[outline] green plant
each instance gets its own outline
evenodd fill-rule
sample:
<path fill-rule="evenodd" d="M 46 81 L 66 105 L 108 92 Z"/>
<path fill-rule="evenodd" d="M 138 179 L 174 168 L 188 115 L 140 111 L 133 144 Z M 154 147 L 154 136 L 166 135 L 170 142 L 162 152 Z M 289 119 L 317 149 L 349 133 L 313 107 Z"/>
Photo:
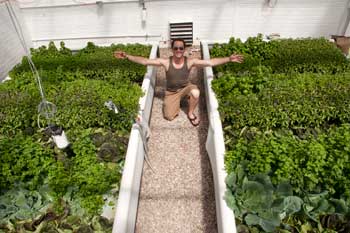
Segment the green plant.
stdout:
<path fill-rule="evenodd" d="M 9 189 L 13 188 L 16 184 L 20 183 L 30 190 L 35 190 L 38 186 L 42 184 L 45 177 L 49 172 L 55 159 L 51 156 L 52 152 L 50 149 L 42 147 L 39 143 L 35 142 L 31 137 L 18 134 L 11 138 L 6 137 L 0 138 L 0 172 L 0 188 L 2 193 Z"/>
<path fill-rule="evenodd" d="M 32 49 L 32 59 L 37 69 L 44 71 L 44 77 L 47 73 L 53 81 L 52 77 L 56 77 L 60 80 L 69 81 L 63 77 L 59 77 L 62 75 L 73 75 L 77 72 L 89 79 L 105 79 L 105 76 L 121 77 L 136 82 L 140 83 L 146 70 L 144 66 L 136 64 L 126 60 L 118 60 L 113 57 L 113 52 L 116 50 L 122 50 L 132 54 L 147 57 L 150 52 L 150 46 L 137 45 L 113 45 L 106 47 L 99 47 L 90 42 L 88 44 L 85 48 L 74 54 L 61 43 L 61 48 L 57 49 L 52 41 L 47 48 L 43 46 L 37 49 Z M 22 63 L 14 68 L 10 73 L 11 78 L 17 79 L 17 76 L 21 76 L 21 73 L 30 71 L 30 67 L 26 58 L 22 58 Z M 62 74 L 54 74 L 58 72 Z M 107 79 L 112 80 L 112 78 Z"/>
<path fill-rule="evenodd" d="M 248 162 L 243 162 L 236 167 L 235 171 L 230 173 L 226 178 L 226 182 L 228 189 L 225 194 L 225 198 L 230 208 L 232 208 L 235 214 L 238 232 L 279 232 L 283 233 L 296 232 L 346 232 L 346 225 L 349 221 L 349 204 L 343 199 L 338 199 L 330 198 L 329 192 L 324 192 L 315 194 L 309 193 L 303 193 L 303 195 L 295 195 L 292 186 L 287 182 L 283 182 L 273 185 L 268 174 L 261 173 L 254 175 L 249 175 L 247 168 Z"/>
<path fill-rule="evenodd" d="M 138 101 L 142 93 L 139 83 L 145 72 L 145 68 L 133 65 L 127 61 L 118 61 L 111 56 L 114 50 L 119 49 L 140 55 L 149 53 L 149 47 L 138 45 L 134 46 L 114 45 L 107 47 L 99 47 L 89 43 L 86 49 L 74 54 L 61 43 L 61 48 L 57 49 L 51 42 L 48 48 L 42 47 L 32 51 L 32 57 L 41 77 L 47 99 L 57 105 L 57 114 L 49 121 L 43 117 L 38 117 L 37 107 L 41 100 L 36 82 L 26 60 L 11 72 L 12 80 L 0 85 L 0 213 L 0 232 L 111 232 L 112 223 L 99 216 L 107 196 L 116 198 L 121 177 L 130 129 L 138 110 Z M 41 127 L 46 127 L 50 122 L 63 127 L 70 143 L 69 147 L 63 150 L 57 149 L 52 139 Z M 110 100 L 117 106 L 119 113 L 109 110 L 104 104 Z"/>
<path fill-rule="evenodd" d="M 245 55 L 245 62 L 241 64 L 231 63 L 221 66 L 215 67 L 214 71 L 217 73 L 231 71 L 229 72 L 238 73 L 248 71 L 259 65 L 263 65 L 271 68 L 274 73 L 304 73 L 308 72 L 317 73 L 327 73 L 334 74 L 343 72 L 349 70 L 349 63 L 343 55 L 341 51 L 333 44 L 324 38 L 285 39 L 269 41 L 264 41 L 262 35 L 259 34 L 255 37 L 250 37 L 243 43 L 240 39 L 231 38 L 228 44 L 215 44 L 210 52 L 211 57 L 219 57 L 228 56 L 234 53 L 239 53 Z"/>
<path fill-rule="evenodd" d="M 237 77 L 231 74 L 227 74 L 213 81 L 212 85 L 215 92 L 219 99 L 220 104 L 219 108 L 224 127 L 227 127 L 227 140 L 234 140 L 244 128 L 255 127 L 262 131 L 284 129 L 291 130 L 302 139 L 312 129 L 315 133 L 319 130 L 324 130 L 328 128 L 332 125 L 339 125 L 343 123 L 349 122 L 350 110 L 349 106 L 350 100 L 350 96 L 348 90 L 350 86 L 349 74 L 329 75 L 308 74 L 292 75 L 266 75 L 262 79 L 255 76 L 247 76 Z"/>
<path fill-rule="evenodd" d="M 235 213 L 238 232 L 279 232 L 283 233 L 292 232 L 340 232 L 344 233 L 349 231 L 349 209 L 350 203 L 349 162 L 350 154 L 349 150 L 350 132 L 349 120 L 350 107 L 348 62 L 336 47 L 324 39 L 284 40 L 265 42 L 260 35 L 255 38 L 250 38 L 245 42 L 232 38 L 228 44 L 215 45 L 211 52 L 213 56 L 227 56 L 234 52 L 245 54 L 246 62 L 242 64 L 227 64 L 216 69 L 218 78 L 211 83 L 218 99 L 220 115 L 223 123 L 226 148 L 225 164 L 228 174 L 226 200 Z"/>

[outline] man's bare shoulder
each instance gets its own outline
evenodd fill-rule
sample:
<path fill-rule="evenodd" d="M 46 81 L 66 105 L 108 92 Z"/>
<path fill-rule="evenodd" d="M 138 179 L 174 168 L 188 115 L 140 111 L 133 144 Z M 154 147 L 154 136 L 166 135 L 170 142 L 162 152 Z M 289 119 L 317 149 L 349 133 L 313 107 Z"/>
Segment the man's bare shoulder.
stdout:
<path fill-rule="evenodd" d="M 169 58 L 158 58 L 162 65 L 166 68 L 169 66 Z"/>

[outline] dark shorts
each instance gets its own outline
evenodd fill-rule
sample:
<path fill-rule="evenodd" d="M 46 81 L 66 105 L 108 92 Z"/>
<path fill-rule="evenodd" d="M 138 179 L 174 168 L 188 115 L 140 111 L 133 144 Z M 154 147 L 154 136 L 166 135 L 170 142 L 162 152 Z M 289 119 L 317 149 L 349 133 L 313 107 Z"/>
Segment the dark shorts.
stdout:
<path fill-rule="evenodd" d="M 169 120 L 173 120 L 178 114 L 180 110 L 180 103 L 181 99 L 187 96 L 190 96 L 190 92 L 194 89 L 199 89 L 196 85 L 189 83 L 187 86 L 174 92 L 172 91 L 165 91 L 165 95 L 163 105 L 163 114 L 165 119 Z"/>

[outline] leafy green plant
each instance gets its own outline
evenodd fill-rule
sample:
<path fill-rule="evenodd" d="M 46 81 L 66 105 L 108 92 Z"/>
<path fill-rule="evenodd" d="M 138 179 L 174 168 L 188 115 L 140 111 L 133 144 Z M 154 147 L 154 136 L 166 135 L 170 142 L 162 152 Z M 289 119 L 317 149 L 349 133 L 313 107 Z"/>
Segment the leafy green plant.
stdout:
<path fill-rule="evenodd" d="M 215 44 L 210 54 L 215 57 L 227 56 L 233 53 L 243 53 L 246 61 L 242 64 L 229 64 L 215 68 L 218 78 L 211 83 L 218 98 L 220 115 L 223 122 L 227 152 L 225 158 L 226 171 L 228 171 L 226 201 L 235 213 L 238 233 L 271 232 L 313 232 L 317 233 L 332 232 L 340 232 L 344 233 L 349 231 L 349 211 L 350 201 L 349 189 L 349 147 L 350 135 L 349 119 L 350 107 L 348 61 L 335 46 L 324 39 L 308 39 L 264 41 L 260 34 L 243 43 L 239 39 L 231 38 L 229 44 Z"/>
<path fill-rule="evenodd" d="M 91 136 L 91 130 L 87 129 L 88 130 L 80 131 L 80 135 L 76 137 L 72 143 L 73 147 L 74 157 L 70 158 L 64 157 L 59 161 L 57 162 L 56 167 L 49 172 L 48 183 L 55 193 L 58 200 L 68 192 L 68 190 L 76 190 L 71 193 L 73 199 L 78 198 L 82 207 L 86 209 L 87 212 L 95 214 L 99 212 L 101 207 L 104 204 L 102 195 L 108 192 L 112 187 L 121 177 L 121 171 L 116 168 L 115 166 L 111 167 L 106 163 L 99 161 L 96 155 L 97 149 L 93 143 Z"/>
<path fill-rule="evenodd" d="M 146 70 L 144 66 L 136 64 L 126 60 L 118 60 L 113 57 L 113 52 L 116 50 L 122 50 L 132 54 L 146 57 L 149 56 L 150 50 L 150 46 L 138 45 L 113 45 L 106 47 L 99 47 L 90 42 L 88 44 L 85 48 L 74 54 L 61 43 L 61 48 L 58 50 L 52 41 L 47 48 L 43 46 L 37 49 L 32 49 L 32 59 L 35 65 L 38 69 L 43 71 L 50 76 L 56 76 L 59 80 L 63 79 L 58 75 L 54 75 L 58 71 L 63 75 L 67 75 L 66 72 L 73 74 L 77 72 L 90 79 L 103 79 L 107 76 L 119 76 L 132 81 L 140 83 Z M 26 58 L 23 58 L 22 63 L 14 68 L 10 73 L 11 78 L 16 79 L 21 73 L 30 71 L 30 67 Z"/>
<path fill-rule="evenodd" d="M 256 66 L 261 65 L 271 68 L 274 73 L 303 73 L 307 72 L 318 73 L 327 73 L 334 74 L 343 72 L 349 70 L 349 63 L 343 55 L 341 51 L 332 43 L 323 38 L 313 39 L 314 38 L 291 39 L 285 39 L 269 41 L 264 41 L 262 35 L 258 34 L 257 36 L 248 38 L 244 43 L 239 39 L 231 38 L 228 44 L 215 44 L 210 52 L 211 57 L 219 57 L 228 56 L 234 53 L 239 53 L 245 55 L 245 61 L 243 64 L 231 63 L 214 68 L 215 73 L 230 71 L 236 73 L 248 71 Z"/>
<path fill-rule="evenodd" d="M 228 172 L 232 172 L 236 170 L 238 165 L 245 161 L 250 162 L 247 166 L 247 170 L 250 174 L 269 173 L 269 174 L 274 185 L 286 181 L 290 182 L 295 192 L 298 194 L 305 192 L 320 192 L 326 190 L 336 198 L 343 196 L 349 198 L 349 191 L 350 186 L 348 172 L 350 167 L 346 166 L 350 157 L 349 147 L 345 144 L 350 140 L 349 125 L 343 125 L 343 126 L 333 129 L 319 135 L 317 139 L 312 136 L 306 139 L 302 140 L 295 136 L 291 133 L 283 135 L 276 133 L 257 133 L 253 139 L 240 138 L 234 146 L 232 150 L 228 151 L 225 160 Z M 336 144 L 342 150 L 335 150 Z"/>
<path fill-rule="evenodd" d="M 77 53 L 73 53 L 61 43 L 61 48 L 57 49 L 51 42 L 48 47 L 32 50 L 32 57 L 39 70 L 46 93 L 46 98 L 57 106 L 57 112 L 54 118 L 49 121 L 43 117 L 38 117 L 37 107 L 41 100 L 36 82 L 25 60 L 11 72 L 12 80 L 0 85 L 0 213 L 0 232 L 111 232 L 112 223 L 99 216 L 107 196 L 117 198 L 130 129 L 138 110 L 138 101 L 142 93 L 139 83 L 145 72 L 145 68 L 133 65 L 127 61 L 118 61 L 111 56 L 113 51 L 119 49 L 140 55 L 149 53 L 150 47 L 138 45 L 134 46 L 114 45 L 107 47 L 99 47 L 89 43 L 87 47 Z M 49 123 L 63 127 L 70 143 L 69 147 L 63 150 L 57 149 L 53 141 L 43 128 Z M 119 113 L 109 110 L 104 104 L 110 100 L 117 106 Z"/>
<path fill-rule="evenodd" d="M 262 131 L 278 129 L 290 129 L 297 135 L 303 139 L 305 132 L 309 131 L 308 129 L 320 130 L 326 129 L 332 125 L 339 125 L 343 123 L 349 122 L 350 110 L 349 106 L 350 100 L 350 96 L 348 91 L 350 83 L 349 74 L 329 75 L 308 74 L 292 75 L 274 75 L 261 78 L 254 76 L 247 76 L 237 77 L 231 74 L 227 74 L 213 81 L 213 88 L 219 99 L 220 104 L 219 108 L 223 122 L 225 127 L 229 127 L 232 130 L 225 130 L 229 137 L 237 137 L 242 129 L 246 127 L 255 127 Z"/>
<path fill-rule="evenodd" d="M 94 216 L 92 217 L 85 214 L 85 210 L 79 204 L 79 203 L 71 198 L 71 190 L 67 192 L 61 201 L 64 206 L 64 210 L 60 213 L 54 212 L 52 208 L 52 198 L 49 194 L 49 190 L 47 186 L 42 186 L 36 191 L 30 191 L 20 188 L 16 188 L 7 192 L 6 194 L 0 197 L 1 218 L 0 221 L 0 232 L 12 233 L 23 232 L 36 232 L 40 233 L 53 232 L 111 232 L 112 228 L 112 222 L 101 216 Z"/>
<path fill-rule="evenodd" d="M 282 183 L 275 187 L 271 183 L 269 176 L 262 174 L 258 174 L 254 176 L 247 176 L 247 174 L 244 170 L 244 166 L 239 165 L 237 168 L 236 172 L 231 173 L 226 179 L 226 183 L 230 189 L 226 193 L 226 199 L 229 206 L 234 210 L 236 218 L 250 226 L 258 226 L 266 232 L 274 232 L 276 228 L 280 227 L 281 223 L 281 220 L 293 214 L 301 211 L 303 203 L 303 200 L 296 196 L 293 196 L 293 191 L 291 186 L 287 183 Z"/>
<path fill-rule="evenodd" d="M 26 90 L 18 90 L 12 87 L 12 83 L 8 82 L 0 85 L 0 125 L 1 123 L 0 131 L 0 135 L 13 135 L 17 133 L 22 132 L 29 135 L 33 134 L 36 117 L 36 112 L 37 106 L 40 102 L 39 93 L 34 85 L 26 85 Z"/>
<path fill-rule="evenodd" d="M 273 185 L 268 174 L 261 173 L 254 175 L 249 175 L 247 168 L 248 162 L 243 162 L 236 167 L 235 171 L 230 173 L 225 180 L 229 189 L 226 191 L 225 198 L 230 208 L 233 208 L 238 226 L 238 232 L 305 232 L 311 231 L 316 232 L 321 232 L 344 229 L 337 224 L 346 221 L 349 209 L 344 199 L 339 199 L 329 198 L 329 194 L 326 192 L 315 194 L 306 193 L 300 197 L 294 194 L 292 186 L 287 182 L 283 182 Z M 339 217 L 327 223 L 323 220 L 328 216 L 332 216 L 331 214 L 335 215 Z M 321 230 L 317 231 L 312 231 L 315 228 Z"/>
<path fill-rule="evenodd" d="M 23 183 L 24 186 L 32 190 L 36 189 L 42 183 L 44 178 L 49 172 L 51 167 L 54 162 L 54 159 L 51 155 L 52 151 L 43 147 L 37 142 L 33 141 L 31 137 L 18 134 L 15 137 L 11 138 L 6 137 L 0 138 L 0 166 L 1 170 L 0 183 L 0 188 L 2 192 L 14 187 L 18 183 Z"/>
<path fill-rule="evenodd" d="M 129 82 L 125 81 L 116 85 L 109 84 L 105 82 L 97 80 L 78 80 L 70 82 L 63 82 L 60 84 L 60 88 L 52 89 L 50 93 L 48 93 L 48 98 L 53 99 L 60 111 L 58 111 L 56 120 L 58 124 L 67 129 L 74 128 L 103 127 L 115 130 L 129 131 L 138 110 L 138 100 L 142 94 L 140 87 Z M 112 100 L 119 110 L 119 114 L 116 114 L 105 107 L 104 103 Z"/>

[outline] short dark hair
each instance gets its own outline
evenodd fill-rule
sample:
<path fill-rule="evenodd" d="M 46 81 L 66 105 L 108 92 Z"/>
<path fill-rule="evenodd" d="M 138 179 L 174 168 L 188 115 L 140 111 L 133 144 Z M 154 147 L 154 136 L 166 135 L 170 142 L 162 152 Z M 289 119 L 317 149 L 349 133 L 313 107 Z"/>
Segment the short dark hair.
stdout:
<path fill-rule="evenodd" d="M 186 47 L 186 44 L 184 40 L 179 38 L 175 38 L 177 39 L 172 40 L 171 44 L 171 48 L 175 47 L 174 46 L 174 43 L 177 41 L 179 41 L 183 43 L 184 47 Z"/>

